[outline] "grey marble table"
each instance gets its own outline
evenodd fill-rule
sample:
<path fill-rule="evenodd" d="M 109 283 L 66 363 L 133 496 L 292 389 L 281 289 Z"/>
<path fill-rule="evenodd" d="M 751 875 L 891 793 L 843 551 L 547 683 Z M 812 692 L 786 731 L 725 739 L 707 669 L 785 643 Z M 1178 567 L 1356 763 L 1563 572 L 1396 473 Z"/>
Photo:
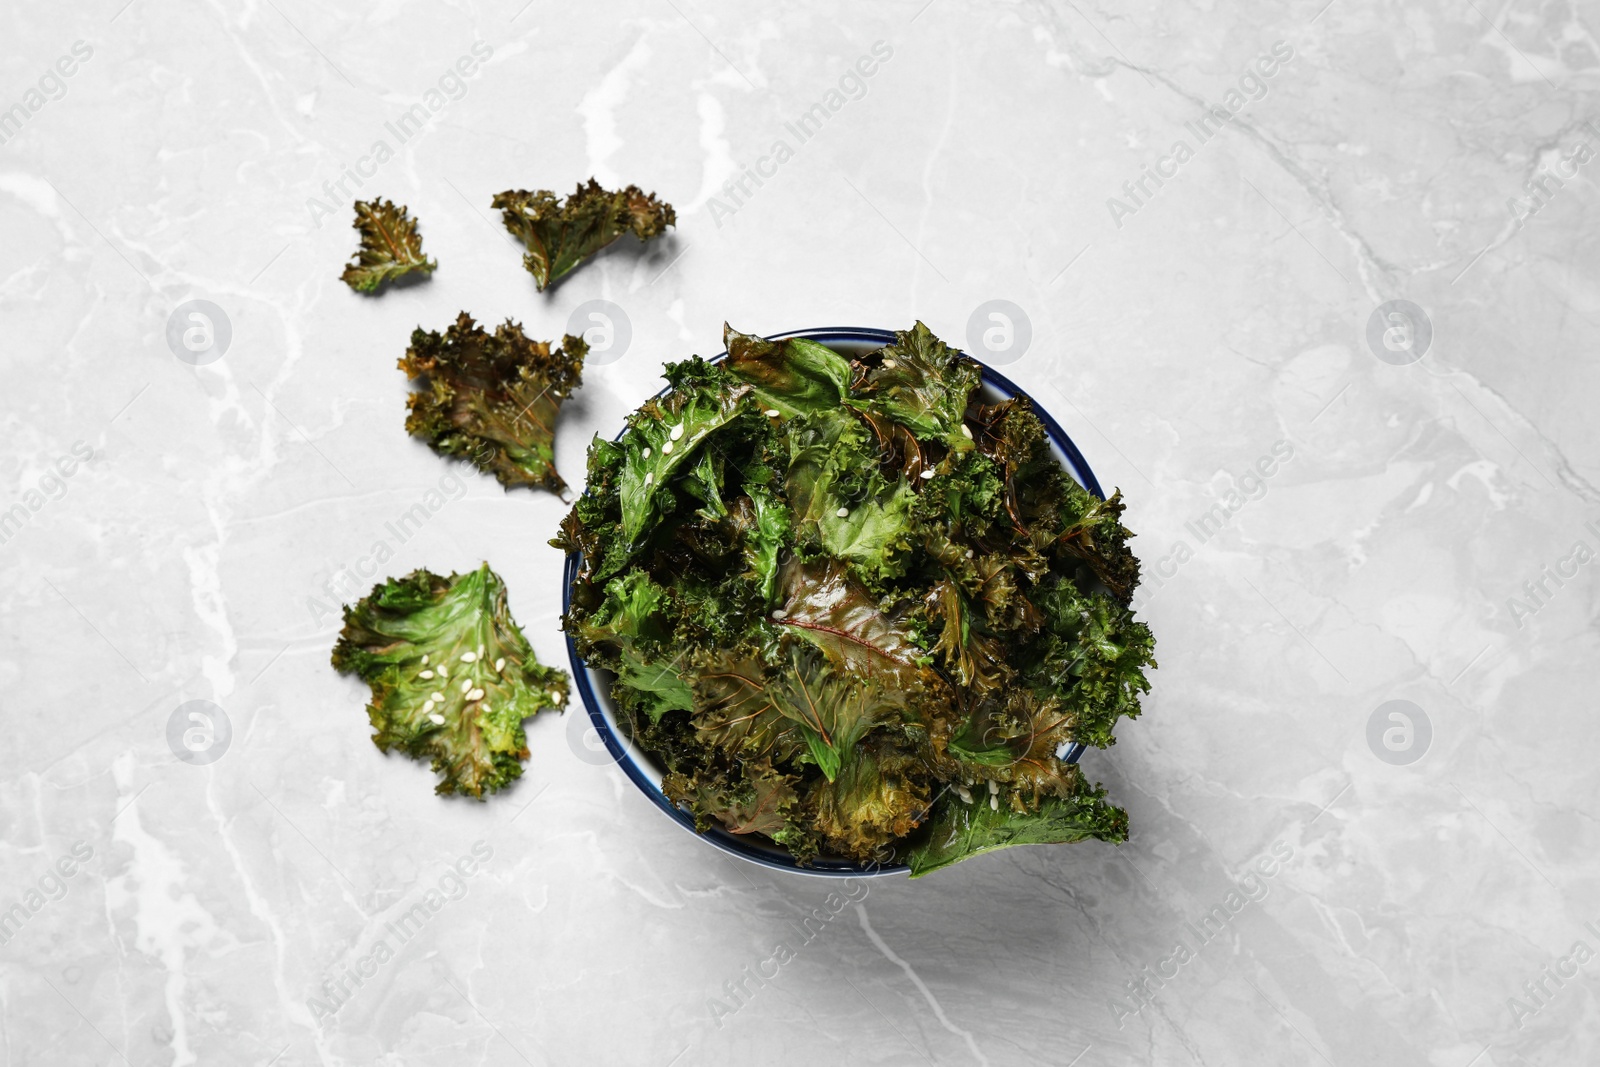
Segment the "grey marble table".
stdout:
<path fill-rule="evenodd" d="M 905 2 L 753 8 L 718 0 L 560 5 L 539 0 L 319 5 L 27 0 L 0 12 L 0 367 L 0 1064 L 847 1064 L 1578 1065 L 1600 1061 L 1600 835 L 1595 714 L 1600 481 L 1599 11 L 1567 0 L 1382 5 L 1366 0 L 1242 5 Z M 427 768 L 373 748 L 360 684 L 329 669 L 338 607 L 383 574 L 494 564 L 541 659 L 563 666 L 556 497 L 502 488 L 405 436 L 399 357 L 414 326 L 441 328 L 461 309 L 553 338 L 593 299 L 617 306 L 630 334 L 593 361 L 559 428 L 559 469 L 581 485 L 584 445 L 657 388 L 662 361 L 718 351 L 722 323 L 763 334 L 816 325 L 929 326 L 997 364 L 1062 420 L 1106 486 L 1122 488 L 1148 580 L 1138 596 L 1161 661 L 1143 715 L 1084 765 L 1131 814 L 1128 844 L 1014 849 L 927 877 L 838 884 L 736 863 L 679 831 L 587 746 L 579 715 L 532 720 L 528 774 L 486 805 L 436 799 Z M 587 177 L 653 188 L 679 207 L 678 230 L 655 245 L 620 244 L 549 294 L 537 295 L 488 202 L 503 187 L 567 189 Z M 410 205 L 441 268 L 428 282 L 361 299 L 337 280 L 353 245 L 349 201 L 376 194 Z M 222 708 L 200 745 L 183 746 L 191 700 Z"/>

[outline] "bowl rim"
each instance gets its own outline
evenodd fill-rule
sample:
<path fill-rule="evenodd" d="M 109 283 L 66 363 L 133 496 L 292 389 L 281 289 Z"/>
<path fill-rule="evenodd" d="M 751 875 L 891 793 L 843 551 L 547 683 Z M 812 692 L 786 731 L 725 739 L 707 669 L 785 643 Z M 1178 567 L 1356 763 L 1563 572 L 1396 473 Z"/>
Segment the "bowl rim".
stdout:
<path fill-rule="evenodd" d="M 563 628 L 574 683 L 592 725 L 613 760 L 640 791 L 675 824 L 728 855 L 772 869 L 816 877 L 875 877 L 905 873 L 911 868 L 904 864 L 859 864 L 846 860 L 821 857 L 804 867 L 780 848 L 755 845 L 717 826 L 702 833 L 696 829 L 693 815 L 675 806 L 638 765 L 605 716 L 603 706 L 591 682 L 589 666 L 577 650 L 573 636 Z M 1084 456 L 1056 419 L 1022 388 L 985 363 L 957 350 L 980 367 L 981 383 L 1009 396 L 1026 398 L 1043 425 L 1050 441 L 1066 457 L 1069 474 L 1097 498 L 1105 499 L 1104 492 Z M 817 327 L 770 334 L 764 339 L 777 342 L 801 337 L 821 343 L 835 342 L 866 343 L 880 347 L 895 341 L 895 331 L 866 327 Z M 581 553 L 573 549 L 565 558 L 562 592 L 562 618 L 569 614 Z M 1079 741 L 1062 758 L 1075 764 L 1087 747 Z M 727 358 L 726 350 L 707 361 L 715 364 Z M 653 395 L 657 400 L 671 391 L 668 385 Z M 627 431 L 625 425 L 614 440 Z"/>

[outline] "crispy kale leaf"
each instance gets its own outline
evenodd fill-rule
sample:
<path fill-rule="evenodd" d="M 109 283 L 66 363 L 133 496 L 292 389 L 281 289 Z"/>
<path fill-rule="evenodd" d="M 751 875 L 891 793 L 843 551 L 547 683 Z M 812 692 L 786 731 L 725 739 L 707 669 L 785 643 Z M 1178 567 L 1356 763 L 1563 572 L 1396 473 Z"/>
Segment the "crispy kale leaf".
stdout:
<path fill-rule="evenodd" d="M 801 338 L 772 342 L 759 337 L 741 334 L 725 324 L 724 339 L 728 354 L 725 365 L 730 372 L 750 385 L 765 408 L 787 415 L 835 413 L 849 393 L 851 371 L 848 362 L 836 352 L 817 342 Z"/>
<path fill-rule="evenodd" d="M 538 291 L 543 291 L 625 233 L 631 232 L 643 242 L 655 237 L 677 221 L 673 207 L 632 184 L 618 192 L 606 191 L 592 177 L 563 202 L 551 191 L 508 190 L 495 195 L 491 206 L 501 210 L 505 226 L 528 248 L 523 265 L 533 275 Z"/>
<path fill-rule="evenodd" d="M 666 793 L 707 827 L 759 838 L 797 857 L 908 863 L 917 874 L 1011 844 L 1123 839 L 1127 818 L 1064 757 L 1078 745 L 1110 746 L 1117 721 L 1137 716 L 1154 659 L 1152 635 L 1127 606 L 1138 575 L 1117 496 L 1105 502 L 1072 481 L 1026 399 L 986 403 L 977 366 L 918 324 L 881 349 L 849 357 L 808 339 L 771 341 L 725 328 L 728 358 L 719 364 L 695 358 L 668 366 L 669 391 L 635 411 L 617 442 L 595 440 L 589 453 L 589 483 L 553 543 L 582 554 L 564 626 L 590 664 L 615 672 L 612 692 L 637 742 L 664 764 Z"/>
<path fill-rule="evenodd" d="M 886 612 L 864 587 L 851 580 L 846 569 L 836 563 L 808 566 L 792 561 L 784 573 L 785 606 L 773 616 L 776 625 L 826 654 L 836 671 L 885 682 L 904 697 L 918 697 L 928 689 L 942 690 L 944 683 L 926 663 L 927 656 L 897 613 Z"/>
<path fill-rule="evenodd" d="M 629 418 L 629 430 L 622 439 L 623 459 L 620 472 L 621 535 L 628 546 L 634 547 L 643 531 L 678 502 L 668 485 L 680 468 L 698 480 L 696 461 L 702 458 L 700 446 L 717 430 L 749 411 L 746 388 L 718 389 L 718 376 L 709 372 L 702 377 L 683 376 L 680 388 L 666 404 L 652 401 Z"/>
<path fill-rule="evenodd" d="M 847 403 L 859 410 L 878 413 L 910 429 L 918 439 L 939 441 L 954 451 L 973 447 L 970 429 L 963 433 L 967 406 L 981 378 L 978 367 L 936 338 L 920 320 L 911 330 L 897 333 L 896 341 L 882 350 L 879 360 Z"/>
<path fill-rule="evenodd" d="M 340 278 L 358 292 L 375 293 L 383 284 L 413 273 L 429 275 L 437 268 L 437 262 L 424 256 L 416 219 L 409 217 L 406 206 L 396 207 L 390 200 L 356 201 L 354 226 L 360 233 L 361 243 L 353 261 L 345 267 Z"/>
<path fill-rule="evenodd" d="M 1104 789 L 1088 786 L 1074 767 L 1070 795 L 1047 797 L 1031 808 L 1016 794 L 1003 792 L 967 798 L 952 790 L 935 803 L 931 820 L 918 834 L 921 839 L 905 857 L 914 878 L 978 854 L 1017 845 L 1068 843 L 1092 838 L 1119 844 L 1127 838 L 1126 813 L 1104 802 Z"/>
<path fill-rule="evenodd" d="M 422 569 L 375 586 L 369 596 L 344 610 L 344 626 L 331 658 L 336 670 L 357 674 L 370 685 L 372 697 L 367 709 L 376 745 L 385 752 L 396 749 L 430 764 L 441 776 L 436 793 L 478 796 L 503 788 L 521 775 L 527 751 L 523 720 L 546 708 L 564 709 L 569 681 L 562 671 L 541 666 L 508 609 L 502 581 L 485 563 L 477 570 L 444 578 Z"/>
<path fill-rule="evenodd" d="M 1071 739 L 1103 748 L 1114 743 L 1112 732 L 1118 719 L 1140 715 L 1140 696 L 1150 688 L 1143 668 L 1153 665 L 1153 636 L 1146 625 L 1134 620 L 1130 609 L 1099 593 L 1084 594 L 1075 583 L 1055 575 L 1041 586 L 1035 598 L 1044 620 L 1041 633 L 1033 646 L 1036 656 L 1028 661 L 1027 682 L 1037 693 L 1058 695 L 1071 717 Z"/>
<path fill-rule="evenodd" d="M 666 657 L 670 635 L 664 619 L 670 606 L 670 594 L 645 572 L 637 570 L 612 580 L 606 588 L 606 596 L 600 607 L 581 624 L 584 638 L 593 644 L 592 662 L 617 673 L 624 689 L 632 694 L 635 710 L 646 714 L 655 722 L 668 710 L 691 710 L 694 704 L 687 684 L 671 666 L 662 662 Z"/>
<path fill-rule="evenodd" d="M 692 777 L 680 774 L 669 774 L 663 784 L 666 795 L 675 802 L 685 804 L 704 815 L 703 828 L 719 824 L 734 834 L 760 833 L 779 840 L 787 832 L 797 832 L 796 816 L 800 798 L 794 787 L 799 778 L 776 771 L 766 761 L 752 760 L 742 764 L 740 777 L 736 779 L 728 774 L 706 773 Z"/>
<path fill-rule="evenodd" d="M 445 332 L 414 330 L 408 351 L 398 364 L 411 379 L 423 379 L 423 388 L 408 397 L 407 431 L 424 439 L 440 454 L 466 458 L 508 487 L 526 485 L 561 493 L 567 488 L 554 466 L 554 425 L 561 404 L 579 384 L 587 345 L 580 337 L 567 335 L 559 348 L 527 338 L 519 326 L 509 320 L 488 334 L 464 311 Z"/>

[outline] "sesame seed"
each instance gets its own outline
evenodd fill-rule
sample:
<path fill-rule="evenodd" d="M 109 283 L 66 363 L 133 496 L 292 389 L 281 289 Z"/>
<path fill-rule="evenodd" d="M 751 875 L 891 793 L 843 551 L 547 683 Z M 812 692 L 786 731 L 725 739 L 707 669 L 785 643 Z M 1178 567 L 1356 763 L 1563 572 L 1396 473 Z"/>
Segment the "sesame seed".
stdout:
<path fill-rule="evenodd" d="M 673 441 L 669 440 L 663 444 L 662 451 L 664 455 L 669 454 L 673 451 L 674 446 Z"/>
<path fill-rule="evenodd" d="M 991 810 L 998 811 L 998 797 L 992 794 L 989 799 Z"/>
<path fill-rule="evenodd" d="M 474 688 L 469 691 L 466 698 L 470 701 L 477 701 L 482 699 L 486 692 L 480 688 Z"/>
<path fill-rule="evenodd" d="M 420 672 L 419 677 L 420 679 L 427 680 L 433 679 L 435 675 L 434 671 L 426 669 Z"/>
<path fill-rule="evenodd" d="M 765 410 L 765 415 L 770 418 L 775 418 L 780 417 L 781 413 L 778 409 L 770 408 Z"/>
<path fill-rule="evenodd" d="M 647 446 L 642 450 L 642 457 L 645 459 L 650 459 L 653 453 L 651 448 Z"/>
<path fill-rule="evenodd" d="M 788 614 L 787 609 L 779 608 L 773 610 L 771 613 L 771 618 L 778 620 L 786 618 Z"/>
<path fill-rule="evenodd" d="M 431 713 L 428 717 L 430 721 L 436 725 L 442 725 L 445 723 L 445 719 L 443 715 L 436 713 Z"/>
<path fill-rule="evenodd" d="M 448 666 L 445 662 L 441 662 L 438 666 L 437 670 L 440 677 L 447 678 L 448 676 Z"/>
<path fill-rule="evenodd" d="M 837 518 L 846 518 L 849 514 L 849 508 L 840 506 L 835 513 Z"/>
<path fill-rule="evenodd" d="M 972 548 L 968 548 L 965 553 L 965 558 L 970 559 L 974 558 L 974 551 Z"/>
<path fill-rule="evenodd" d="M 470 663 L 475 661 L 477 657 L 473 651 L 462 652 L 460 658 L 462 662 Z"/>
<path fill-rule="evenodd" d="M 920 474 L 920 478 L 923 480 L 929 480 L 934 477 L 935 473 L 932 469 L 925 469 Z"/>
<path fill-rule="evenodd" d="M 429 654 L 424 654 L 421 659 L 421 663 L 424 665 L 428 665 L 430 659 Z"/>
<path fill-rule="evenodd" d="M 443 691 L 441 690 L 432 694 L 429 698 L 430 701 L 435 702 L 444 703 L 444 698 Z"/>
<path fill-rule="evenodd" d="M 973 434 L 969 426 L 963 423 L 961 426 L 961 430 L 965 438 L 970 440 L 973 439 Z"/>
<path fill-rule="evenodd" d="M 558 690 L 553 689 L 549 691 L 549 695 L 552 701 L 557 704 L 563 703 L 564 695 Z"/>
<path fill-rule="evenodd" d="M 998 794 L 999 790 L 998 782 L 991 780 L 988 783 L 989 792 L 991 796 Z"/>
<path fill-rule="evenodd" d="M 676 441 L 682 438 L 684 430 L 683 424 L 680 423 L 672 427 L 669 437 L 671 441 Z"/>
<path fill-rule="evenodd" d="M 883 359 L 883 366 L 887 369 L 896 369 L 898 365 L 897 361 L 892 358 L 887 357 Z"/>
<path fill-rule="evenodd" d="M 460 688 L 460 692 L 467 693 L 473 688 L 471 679 L 463 679 Z"/>
<path fill-rule="evenodd" d="M 653 472 L 647 473 L 643 483 L 645 487 L 649 487 L 653 483 L 654 479 Z"/>
<path fill-rule="evenodd" d="M 494 664 L 494 668 L 497 673 L 504 670 L 505 660 L 503 657 L 495 660 Z"/>
<path fill-rule="evenodd" d="M 963 786 L 957 786 L 956 791 L 959 797 L 967 804 L 971 804 L 973 799 L 968 789 Z"/>
<path fill-rule="evenodd" d="M 481 642 L 477 647 L 475 655 L 480 658 L 484 655 L 485 647 Z"/>

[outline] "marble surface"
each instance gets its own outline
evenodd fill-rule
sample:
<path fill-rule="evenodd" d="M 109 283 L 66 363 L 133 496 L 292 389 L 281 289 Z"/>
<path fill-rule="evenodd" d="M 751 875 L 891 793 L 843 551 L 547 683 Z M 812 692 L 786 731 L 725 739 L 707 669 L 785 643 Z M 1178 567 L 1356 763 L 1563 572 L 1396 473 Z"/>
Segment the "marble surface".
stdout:
<path fill-rule="evenodd" d="M 0 306 L 4 309 L 0 687 L 0 1064 L 849 1064 L 1578 1065 L 1600 1060 L 1600 838 L 1594 707 L 1600 531 L 1600 273 L 1600 12 L 1565 0 L 1488 4 L 837 3 L 758 11 L 722 0 L 567 5 L 512 0 L 324 5 L 29 1 L 0 11 Z M 839 885 L 739 864 L 676 829 L 587 747 L 576 716 L 532 721 L 527 776 L 487 805 L 435 799 L 427 769 L 374 750 L 358 683 L 330 671 L 336 605 L 381 569 L 496 567 L 541 658 L 562 664 L 555 497 L 502 490 L 405 436 L 398 359 L 414 326 L 441 328 L 461 309 L 551 338 L 595 298 L 623 309 L 633 339 L 592 366 L 559 431 L 559 468 L 580 482 L 584 443 L 657 388 L 662 360 L 718 350 L 723 320 L 754 333 L 832 324 L 902 327 L 919 317 L 951 340 L 1006 333 L 985 302 L 1008 301 L 1012 345 L 988 353 L 1060 418 L 1107 486 L 1121 486 L 1149 578 L 1140 600 L 1161 660 L 1143 716 L 1085 765 L 1132 814 L 1129 844 L 1011 850 L 930 876 Z M 620 244 L 548 295 L 537 295 L 487 202 L 507 186 L 566 188 L 588 176 L 653 188 L 679 206 L 678 231 L 651 248 Z M 409 203 L 441 268 L 430 281 L 363 300 L 339 282 L 355 194 Z M 177 759 L 192 700 L 212 704 L 210 761 Z M 398 537 L 389 524 L 421 502 L 428 521 Z M 212 333 L 183 346 L 196 299 Z"/>

